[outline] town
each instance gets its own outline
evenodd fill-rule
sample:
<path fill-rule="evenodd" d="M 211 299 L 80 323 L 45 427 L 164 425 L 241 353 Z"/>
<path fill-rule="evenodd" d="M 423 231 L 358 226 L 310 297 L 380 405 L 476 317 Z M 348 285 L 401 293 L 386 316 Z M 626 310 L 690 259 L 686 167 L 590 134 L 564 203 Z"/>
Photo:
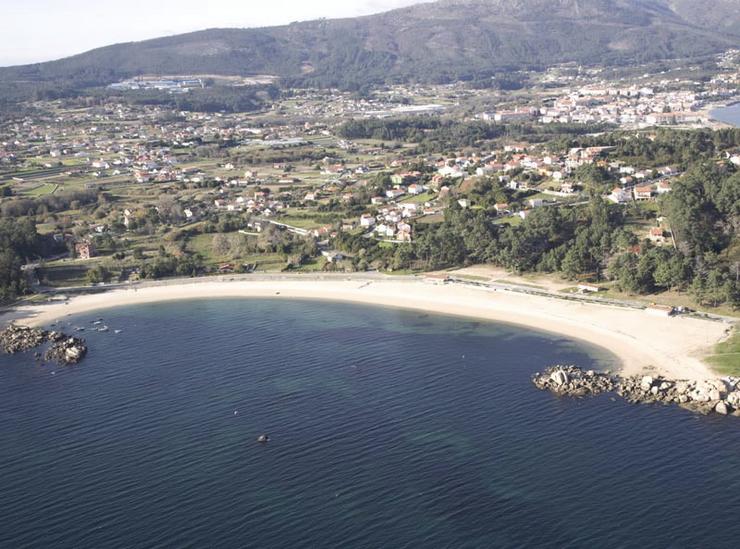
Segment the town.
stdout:
<path fill-rule="evenodd" d="M 737 98 L 740 51 L 718 55 L 712 75 L 703 68 L 675 68 L 649 78 L 643 75 L 607 80 L 603 71 L 562 65 L 539 75 L 523 74 L 528 89 L 511 91 L 465 84 L 388 86 L 368 94 L 295 88 L 253 112 L 195 112 L 135 100 L 139 93 L 185 94 L 208 83 L 198 76 L 140 78 L 111 86 L 131 101 L 115 96 L 94 101 L 66 100 L 36 101 L 24 115 L 6 118 L 0 126 L 0 211 L 4 218 L 33 217 L 39 235 L 52 241 L 45 256 L 23 267 L 33 287 L 42 289 L 89 284 L 125 283 L 145 278 L 213 273 L 363 271 L 416 272 L 454 266 L 457 262 L 409 251 L 421 237 L 444 225 L 452 209 L 482 215 L 499 231 L 520 226 L 537 210 L 576 210 L 597 198 L 622 208 L 622 226 L 630 235 L 629 251 L 645 240 L 654 248 L 678 249 L 673 227 L 660 202 L 691 165 L 678 153 L 664 155 L 628 153 L 632 143 L 648 148 L 671 140 L 675 129 L 722 128 L 709 115 L 712 105 Z M 595 262 L 568 272 L 579 288 L 625 290 Z M 708 151 L 712 162 L 740 167 L 740 148 L 730 140 Z M 262 85 L 269 80 L 229 85 Z"/>

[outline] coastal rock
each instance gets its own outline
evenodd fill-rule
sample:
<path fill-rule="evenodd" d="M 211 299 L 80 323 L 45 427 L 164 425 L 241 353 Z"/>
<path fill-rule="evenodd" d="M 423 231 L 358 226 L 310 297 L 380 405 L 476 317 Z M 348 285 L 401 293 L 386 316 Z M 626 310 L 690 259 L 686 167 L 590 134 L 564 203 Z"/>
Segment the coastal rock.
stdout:
<path fill-rule="evenodd" d="M 28 351 L 41 345 L 47 341 L 49 336 L 48 332 L 40 329 L 10 324 L 5 329 L 0 332 L 0 345 L 6 353 L 11 354 Z"/>
<path fill-rule="evenodd" d="M 722 396 L 722 394 L 719 390 L 715 389 L 711 389 L 708 394 L 708 397 L 710 401 L 716 401 L 721 400 Z"/>
<path fill-rule="evenodd" d="M 582 397 L 614 390 L 614 382 L 612 377 L 606 374 L 601 374 L 591 370 L 585 372 L 574 366 L 554 366 L 542 374 L 538 373 L 533 376 L 533 382 L 540 390 L 548 390 L 554 393 L 574 397 Z"/>
<path fill-rule="evenodd" d="M 726 402 L 722 401 L 719 401 L 715 406 L 715 412 L 722 415 L 728 415 L 730 412 L 730 408 Z"/>
<path fill-rule="evenodd" d="M 688 393 L 692 388 L 692 383 L 685 381 L 677 381 L 675 384 L 675 391 L 680 395 L 684 395 Z"/>
<path fill-rule="evenodd" d="M 682 405 L 682 407 L 690 411 L 704 415 L 708 415 L 715 411 L 716 406 L 716 402 L 702 402 L 690 401 Z"/>
<path fill-rule="evenodd" d="M 642 390 L 646 392 L 650 390 L 654 382 L 654 381 L 653 377 L 649 376 L 644 376 L 641 381 L 641 382 L 640 386 Z"/>
<path fill-rule="evenodd" d="M 559 387 L 568 383 L 569 379 L 567 374 L 562 370 L 558 369 L 551 374 L 550 379 L 552 383 Z"/>
<path fill-rule="evenodd" d="M 39 347 L 47 343 L 52 344 L 43 356 L 46 361 L 55 361 L 61 364 L 76 364 L 84 358 L 87 352 L 87 347 L 84 340 L 67 336 L 61 332 L 44 330 L 11 324 L 0 332 L 0 346 L 6 353 L 13 354 L 28 351 Z M 36 351 L 35 356 L 38 361 L 41 357 L 41 353 Z"/>
<path fill-rule="evenodd" d="M 54 343 L 45 354 L 45 359 L 51 361 L 55 361 L 61 364 L 71 365 L 79 363 L 83 359 L 87 352 L 87 348 L 85 344 L 84 340 L 78 338 L 70 337 Z"/>
<path fill-rule="evenodd" d="M 700 382 L 666 379 L 660 376 L 639 376 L 623 377 L 594 372 L 590 370 L 585 372 L 574 366 L 555 366 L 533 377 L 534 384 L 541 390 L 548 390 L 561 396 L 580 397 L 609 392 L 615 392 L 632 404 L 653 404 L 676 405 L 696 413 L 740 416 L 740 390 L 735 390 L 736 380 L 708 380 Z"/>

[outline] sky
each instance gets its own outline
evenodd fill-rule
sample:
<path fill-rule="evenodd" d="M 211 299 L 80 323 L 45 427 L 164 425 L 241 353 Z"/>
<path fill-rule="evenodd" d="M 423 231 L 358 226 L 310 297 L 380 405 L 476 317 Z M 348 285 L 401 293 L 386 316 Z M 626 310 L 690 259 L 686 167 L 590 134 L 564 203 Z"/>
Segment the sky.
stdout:
<path fill-rule="evenodd" d="M 324 17 L 330 18 L 366 15 L 418 3 L 424 0 L 0 0 L 0 66 L 23 64 L 57 59 L 99 47 L 121 42 L 135 41 L 215 27 L 251 27 L 276 25 Z"/>

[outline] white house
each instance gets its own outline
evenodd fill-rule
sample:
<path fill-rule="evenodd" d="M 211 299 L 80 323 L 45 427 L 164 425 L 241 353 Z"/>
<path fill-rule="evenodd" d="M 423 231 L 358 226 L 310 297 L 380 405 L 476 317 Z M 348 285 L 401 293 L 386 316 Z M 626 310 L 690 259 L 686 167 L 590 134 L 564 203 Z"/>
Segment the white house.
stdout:
<path fill-rule="evenodd" d="M 376 221 L 374 217 L 372 215 L 368 214 L 363 214 L 360 219 L 360 226 L 363 227 L 367 228 L 372 227 L 375 225 Z"/>
<path fill-rule="evenodd" d="M 630 192 L 620 187 L 615 187 L 607 198 L 611 201 L 618 204 L 628 202 L 633 198 Z"/>

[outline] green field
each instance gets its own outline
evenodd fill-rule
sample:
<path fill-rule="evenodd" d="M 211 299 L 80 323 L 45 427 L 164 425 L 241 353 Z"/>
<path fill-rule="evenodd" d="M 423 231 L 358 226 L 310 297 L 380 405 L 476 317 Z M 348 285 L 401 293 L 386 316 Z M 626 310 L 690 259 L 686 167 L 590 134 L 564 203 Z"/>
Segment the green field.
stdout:
<path fill-rule="evenodd" d="M 278 272 L 282 271 L 286 263 L 283 257 L 278 254 L 259 254 L 246 257 L 241 261 L 246 264 L 256 264 L 256 272 Z"/>
<path fill-rule="evenodd" d="M 44 184 L 29 190 L 24 193 L 30 196 L 35 197 L 39 197 L 55 193 L 58 189 L 59 185 L 50 183 L 48 184 Z"/>
<path fill-rule="evenodd" d="M 294 227 L 308 230 L 317 229 L 330 223 L 320 218 L 281 216 L 278 220 L 278 222 Z"/>
<path fill-rule="evenodd" d="M 736 328 L 733 332 L 732 336 L 726 341 L 719 344 L 715 347 L 714 354 L 710 356 L 707 360 L 719 373 L 732 376 L 740 376 L 740 330 Z"/>
<path fill-rule="evenodd" d="M 187 249 L 192 252 L 200 254 L 204 259 L 206 263 L 222 263 L 228 261 L 228 257 L 215 254 L 213 247 L 213 241 L 215 234 L 201 234 L 189 238 L 187 242 Z"/>
<path fill-rule="evenodd" d="M 213 248 L 213 241 L 215 234 L 203 234 L 189 238 L 187 245 L 187 250 L 200 254 L 204 259 L 205 263 L 214 266 L 218 266 L 219 264 L 230 263 L 238 266 L 247 264 L 256 265 L 256 271 L 267 272 L 280 272 L 285 266 L 285 260 L 283 256 L 279 254 L 252 254 L 242 257 L 223 256 L 216 254 Z"/>
<path fill-rule="evenodd" d="M 42 284 L 54 287 L 66 287 L 86 285 L 87 283 L 86 274 L 88 269 L 93 266 L 90 263 L 74 264 L 68 262 L 65 264 L 60 263 L 56 264 L 50 264 L 41 269 L 39 274 Z"/>
<path fill-rule="evenodd" d="M 425 192 L 417 195 L 411 195 L 407 197 L 400 201 L 401 202 L 413 203 L 422 204 L 434 200 L 436 196 L 435 194 L 429 192 Z"/>
<path fill-rule="evenodd" d="M 523 222 L 522 218 L 518 216 L 509 216 L 497 218 L 494 222 L 494 224 L 499 225 L 506 225 L 517 226 L 522 224 Z"/>

